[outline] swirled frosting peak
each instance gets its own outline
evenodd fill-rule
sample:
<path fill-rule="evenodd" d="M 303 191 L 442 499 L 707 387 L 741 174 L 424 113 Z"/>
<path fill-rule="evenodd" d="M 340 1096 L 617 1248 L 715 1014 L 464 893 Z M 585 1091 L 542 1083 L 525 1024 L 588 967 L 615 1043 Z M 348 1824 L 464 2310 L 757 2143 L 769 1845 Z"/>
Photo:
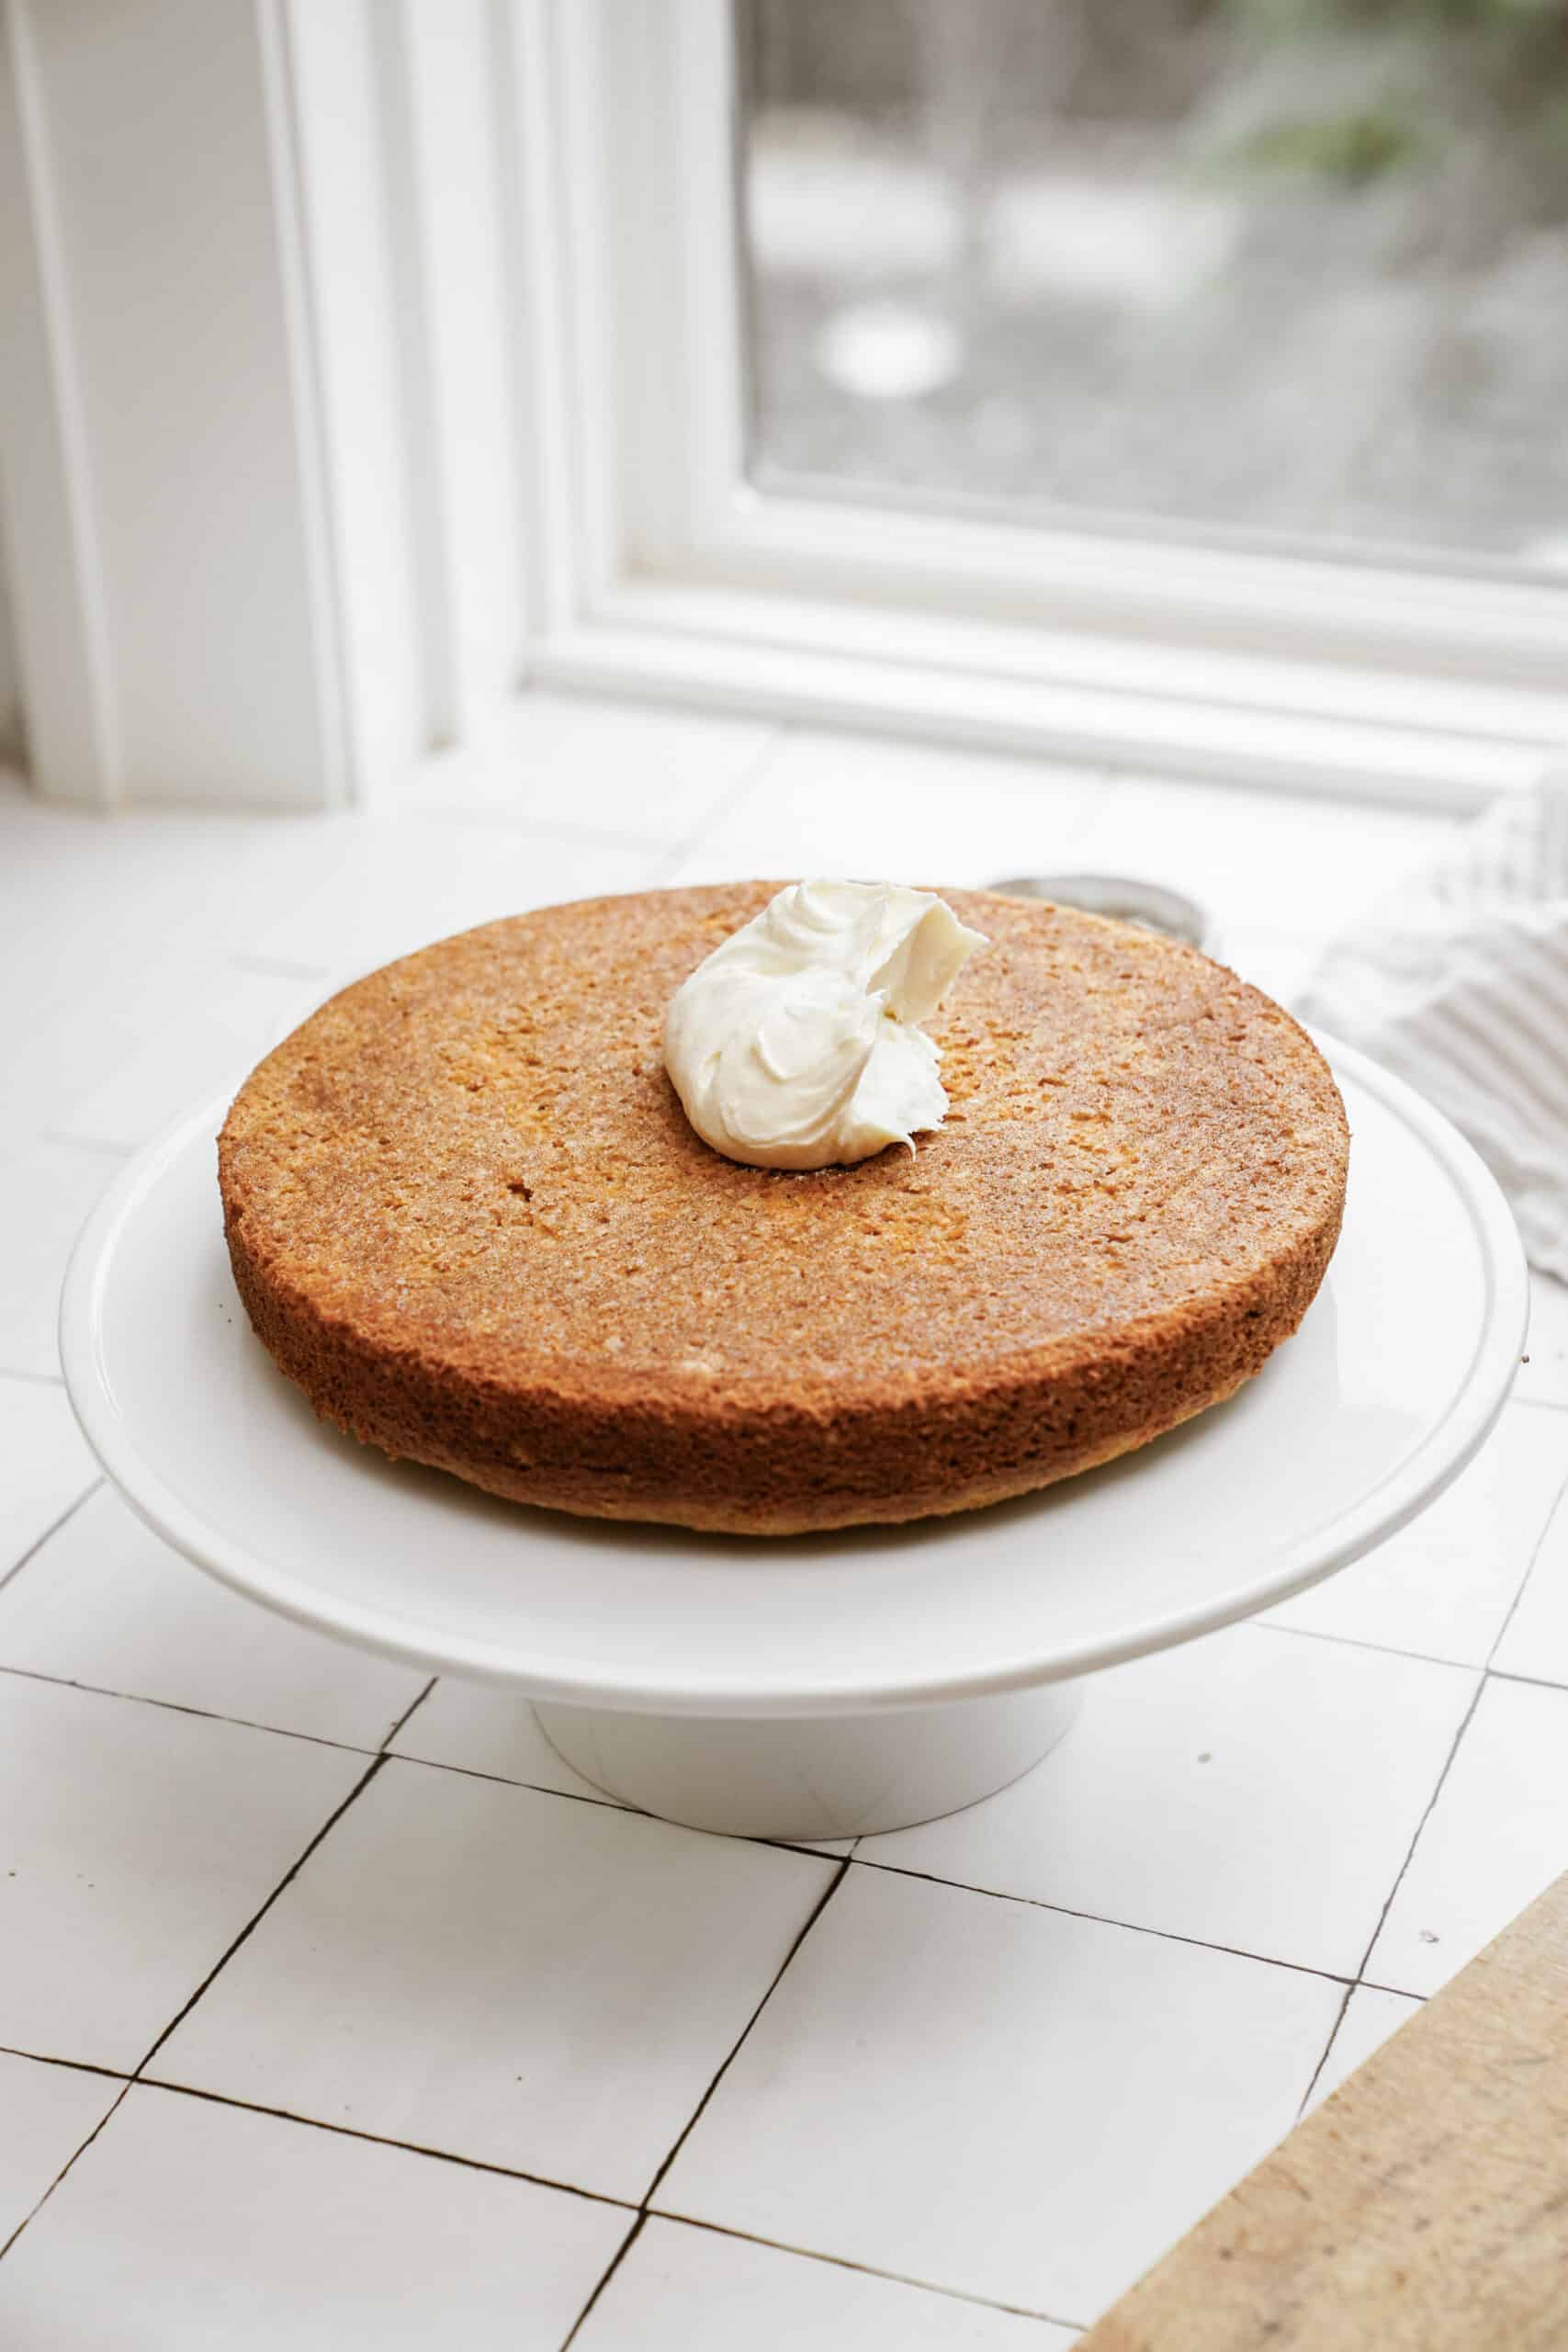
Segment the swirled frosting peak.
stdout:
<path fill-rule="evenodd" d="M 938 896 L 898 885 L 813 880 L 790 886 L 715 950 L 676 991 L 666 1014 L 665 1064 L 693 1127 L 716 1151 L 750 1165 L 799 1170 L 852 1164 L 941 1125 L 949 1106 L 939 1075 L 939 1051 L 919 1024 L 929 1018 L 984 936 L 962 924 Z"/>

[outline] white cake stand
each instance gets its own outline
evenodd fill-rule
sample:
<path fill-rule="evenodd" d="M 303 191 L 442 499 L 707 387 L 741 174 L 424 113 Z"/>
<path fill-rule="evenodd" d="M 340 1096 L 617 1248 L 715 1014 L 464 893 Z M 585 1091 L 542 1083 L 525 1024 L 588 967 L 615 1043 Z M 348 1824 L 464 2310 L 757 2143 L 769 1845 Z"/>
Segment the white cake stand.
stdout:
<path fill-rule="evenodd" d="M 189 1117 L 126 1168 L 84 1230 L 62 1300 L 62 1360 L 87 1439 L 131 1505 L 170 1543 L 239 1591 L 300 1622 L 400 1660 L 510 1685 L 570 1762 L 607 1792 L 706 1830 L 802 1839 L 901 1826 L 976 1802 L 1036 1762 L 1069 1723 L 1082 1676 L 1247 1616 L 1349 1563 L 1420 1510 L 1472 1456 L 1500 1409 L 1524 1343 L 1529 1289 L 1520 1248 L 1503 1196 L 1471 1148 L 1410 1090 L 1349 1050 L 1330 1049 L 1354 1130 L 1345 1233 L 1323 1290 L 1298 1333 L 1236 1398 L 1124 1460 L 1012 1505 L 901 1528 L 758 1543 L 573 1519 L 493 1501 L 441 1475 L 389 1463 L 320 1424 L 254 1338 L 232 1285 L 220 1228 L 213 1147 L 221 1104 Z"/>

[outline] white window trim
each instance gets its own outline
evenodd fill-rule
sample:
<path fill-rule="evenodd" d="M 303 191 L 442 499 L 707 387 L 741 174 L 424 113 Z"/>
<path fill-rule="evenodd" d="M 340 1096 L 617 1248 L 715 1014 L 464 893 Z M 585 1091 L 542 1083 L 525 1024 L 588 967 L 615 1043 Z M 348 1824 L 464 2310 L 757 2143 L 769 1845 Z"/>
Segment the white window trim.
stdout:
<path fill-rule="evenodd" d="M 1568 589 L 1059 530 L 1038 532 L 842 500 L 763 497 L 744 481 L 728 0 L 96 0 L 91 12 L 0 0 L 0 290 L 11 327 L 0 390 L 0 487 L 38 789 L 97 804 L 169 796 L 314 808 L 368 799 L 441 745 L 484 745 L 515 694 L 533 682 L 1122 764 L 1464 808 L 1527 776 L 1568 738 Z"/>

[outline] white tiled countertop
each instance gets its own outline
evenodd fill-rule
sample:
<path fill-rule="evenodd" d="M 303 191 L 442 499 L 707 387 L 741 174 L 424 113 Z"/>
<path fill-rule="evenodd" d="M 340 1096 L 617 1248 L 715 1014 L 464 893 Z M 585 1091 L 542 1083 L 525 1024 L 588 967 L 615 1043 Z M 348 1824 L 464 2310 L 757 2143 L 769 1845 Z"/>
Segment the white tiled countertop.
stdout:
<path fill-rule="evenodd" d="M 807 2343 L 994 2352 L 1064 2344 L 1568 1860 L 1568 1293 L 1538 1282 L 1530 1361 L 1488 1447 L 1443 1499 L 1378 1553 L 1268 1618 L 1099 1678 L 1070 1737 L 1024 1781 L 951 1819 L 824 1852 L 700 1836 L 614 1805 L 560 1763 L 518 1702 L 341 1649 L 248 1607 L 175 1557 L 97 1480 L 55 1371 L 53 1303 L 72 1236 L 122 1156 L 194 1098 L 238 1076 L 335 974 L 519 906 L 676 879 L 830 869 L 960 883 L 1066 866 L 1145 871 L 1205 898 L 1232 961 L 1288 994 L 1323 937 L 1441 838 L 1446 821 L 654 712 L 537 700 L 519 713 L 504 757 L 446 762 L 399 806 L 368 819 L 71 818 L 0 786 L 0 979 L 7 1106 L 0 1176 L 0 2340 L 17 2352 L 448 2346 L 466 2352 L 767 2352 Z"/>

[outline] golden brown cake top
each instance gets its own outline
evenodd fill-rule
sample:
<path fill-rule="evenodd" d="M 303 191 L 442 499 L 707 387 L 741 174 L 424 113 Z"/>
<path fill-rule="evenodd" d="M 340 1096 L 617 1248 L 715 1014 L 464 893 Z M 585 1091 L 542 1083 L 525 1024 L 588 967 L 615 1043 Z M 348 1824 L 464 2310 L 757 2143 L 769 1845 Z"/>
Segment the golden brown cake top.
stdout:
<path fill-rule="evenodd" d="M 503 1388 L 543 1384 L 567 1396 L 843 1405 L 931 1394 L 1099 1354 L 1112 1373 L 1118 1336 L 1245 1285 L 1336 1210 L 1347 1154 L 1343 1110 L 1327 1068 L 1300 1028 L 1264 995 L 1191 950 L 1120 923 L 987 893 L 943 891 L 957 914 L 990 937 L 931 1023 L 953 1108 L 942 1130 L 853 1167 L 803 1174 L 744 1167 L 715 1154 L 689 1126 L 662 1066 L 660 1032 L 667 1001 L 688 972 L 780 886 L 759 882 L 594 899 L 518 916 L 433 945 L 347 988 L 267 1057 L 234 1102 L 220 1148 L 225 1203 L 276 1283 L 386 1349 Z"/>

